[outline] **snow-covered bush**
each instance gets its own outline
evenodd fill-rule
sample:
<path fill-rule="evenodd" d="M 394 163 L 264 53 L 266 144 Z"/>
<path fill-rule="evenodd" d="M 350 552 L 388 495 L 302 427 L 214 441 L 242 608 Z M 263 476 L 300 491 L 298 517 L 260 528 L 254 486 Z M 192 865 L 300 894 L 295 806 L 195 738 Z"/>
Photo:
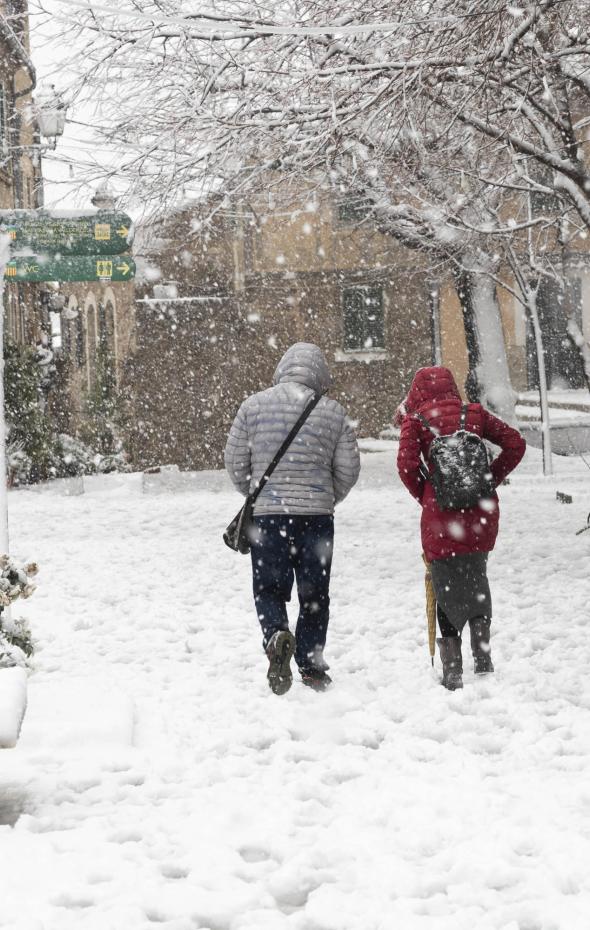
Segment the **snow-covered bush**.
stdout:
<path fill-rule="evenodd" d="M 46 358 L 39 351 L 23 346 L 7 343 L 5 350 L 5 380 L 7 431 L 7 476 L 10 486 L 20 486 L 50 479 L 129 470 L 127 458 L 115 429 L 117 400 L 111 390 L 106 390 L 106 374 L 102 379 L 86 412 L 88 421 L 85 437 L 89 442 L 63 433 L 57 434 L 44 399 L 47 386 Z M 104 390 L 105 398 L 103 405 L 98 402 Z"/>
<path fill-rule="evenodd" d="M 27 621 L 23 618 L 11 619 L 4 618 L 0 614 L 0 668 L 18 666 L 25 666 L 34 651 L 34 645 L 30 628 Z"/>
<path fill-rule="evenodd" d="M 111 453 L 102 455 L 97 453 L 95 456 L 95 469 L 97 473 L 106 474 L 114 472 L 127 472 L 131 471 L 131 466 L 122 445 L 119 444 L 119 448 Z"/>
<path fill-rule="evenodd" d="M 61 454 L 61 461 L 59 469 L 60 476 L 67 477 L 71 477 L 94 474 L 96 470 L 96 453 L 83 442 L 79 439 L 66 434 L 59 434 L 59 442 Z"/>
<path fill-rule="evenodd" d="M 4 375 L 8 454 L 8 479 L 10 484 L 27 484 L 55 476 L 55 460 L 57 456 L 56 440 L 48 417 L 42 407 L 43 390 L 42 383 L 44 375 L 39 365 L 36 350 L 7 342 L 4 349 L 5 371 Z"/>
<path fill-rule="evenodd" d="M 36 563 L 21 564 L 14 559 L 7 555 L 0 555 L 0 609 L 8 606 L 21 597 L 27 599 L 34 591 L 36 586 L 30 579 L 36 575 L 38 569 Z"/>
<path fill-rule="evenodd" d="M 22 564 L 7 555 L 1 555 L 0 560 L 0 668 L 26 664 L 27 659 L 32 655 L 34 648 L 31 631 L 25 619 L 8 617 L 4 610 L 18 599 L 30 597 L 36 588 L 31 579 L 37 572 L 37 565 L 33 563 Z"/>
<path fill-rule="evenodd" d="M 52 445 L 51 456 L 47 461 L 47 466 L 41 479 L 31 456 L 25 449 L 22 441 L 9 441 L 7 449 L 7 463 L 8 481 L 10 486 L 20 486 L 33 483 L 37 480 L 42 480 L 129 471 L 131 467 L 120 443 L 114 451 L 105 454 L 95 451 L 78 438 L 63 433 L 55 437 Z"/>
<path fill-rule="evenodd" d="M 95 359 L 95 368 L 93 384 L 84 397 L 83 410 L 83 425 L 80 433 L 84 441 L 100 455 L 112 455 L 117 453 L 120 444 L 119 439 L 120 399 L 116 383 L 113 360 L 105 342 L 101 341 L 97 348 Z"/>
<path fill-rule="evenodd" d="M 7 478 L 9 486 L 25 484 L 28 480 L 31 470 L 32 463 L 29 455 L 25 452 L 23 442 L 9 439 L 6 450 L 7 462 Z"/>
<path fill-rule="evenodd" d="M 121 444 L 117 444 L 114 451 L 103 454 L 94 450 L 84 443 L 81 439 L 64 434 L 59 434 L 59 443 L 61 460 L 57 468 L 58 475 L 62 477 L 69 477 L 116 472 L 125 472 L 130 470 L 130 466 Z"/>

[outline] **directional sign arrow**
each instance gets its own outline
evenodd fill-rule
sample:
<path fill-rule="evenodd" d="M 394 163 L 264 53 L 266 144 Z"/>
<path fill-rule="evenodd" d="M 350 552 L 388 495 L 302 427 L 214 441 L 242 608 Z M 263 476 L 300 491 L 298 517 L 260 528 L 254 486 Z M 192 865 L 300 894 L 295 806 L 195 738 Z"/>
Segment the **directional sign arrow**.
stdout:
<path fill-rule="evenodd" d="M 103 281 L 122 282 L 132 280 L 136 271 L 135 262 L 128 256 L 59 256 L 17 256 L 6 264 L 5 279 L 23 282 L 43 282 L 48 281 L 71 282 L 90 282 Z"/>
<path fill-rule="evenodd" d="M 58 211 L 23 211 L 0 211 L 0 232 L 7 232 L 10 237 L 13 250 L 17 252 L 23 249 L 30 249 L 36 253 L 46 253 L 65 255 L 118 255 L 129 250 L 131 243 L 130 231 L 132 227 L 131 219 L 124 213 L 112 213 L 101 211 L 90 214 L 69 214 Z"/>

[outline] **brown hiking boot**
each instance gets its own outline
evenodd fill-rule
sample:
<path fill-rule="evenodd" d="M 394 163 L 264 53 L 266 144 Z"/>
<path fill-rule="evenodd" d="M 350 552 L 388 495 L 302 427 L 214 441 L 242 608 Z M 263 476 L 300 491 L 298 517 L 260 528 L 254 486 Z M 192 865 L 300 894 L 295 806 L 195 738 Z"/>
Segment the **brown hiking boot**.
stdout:
<path fill-rule="evenodd" d="M 494 667 L 492 662 L 489 641 L 490 643 L 490 629 L 491 621 L 483 617 L 476 617 L 470 621 L 471 648 L 474 660 L 474 668 L 475 674 L 486 674 L 494 672 Z"/>
<path fill-rule="evenodd" d="M 445 688 L 452 691 L 463 688 L 462 676 L 463 666 L 462 668 L 461 637 L 445 637 L 437 639 L 439 647 L 441 659 L 443 666 L 443 674 L 442 683 Z"/>
<path fill-rule="evenodd" d="M 293 678 L 290 663 L 295 647 L 295 638 L 289 630 L 278 630 L 271 638 L 266 649 L 269 664 L 267 676 L 269 686 L 274 694 L 281 695 L 286 693 L 291 687 Z"/>

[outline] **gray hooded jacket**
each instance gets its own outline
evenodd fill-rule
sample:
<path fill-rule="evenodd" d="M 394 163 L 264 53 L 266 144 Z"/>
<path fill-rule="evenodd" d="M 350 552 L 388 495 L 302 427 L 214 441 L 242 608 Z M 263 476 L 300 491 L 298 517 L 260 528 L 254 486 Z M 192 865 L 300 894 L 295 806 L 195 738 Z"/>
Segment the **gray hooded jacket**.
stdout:
<path fill-rule="evenodd" d="M 297 515 L 332 514 L 336 503 L 344 498 L 356 482 L 360 471 L 360 458 L 356 438 L 343 407 L 335 400 L 322 396 L 282 459 L 256 502 L 254 510 L 257 515 L 287 513 Z M 319 347 L 309 343 L 296 343 L 286 352 L 276 369 L 273 387 L 250 396 L 242 403 L 229 434 L 225 452 L 225 466 L 235 487 L 244 495 L 255 489 L 267 466 L 315 392 L 325 395 L 331 380 L 325 357 Z"/>

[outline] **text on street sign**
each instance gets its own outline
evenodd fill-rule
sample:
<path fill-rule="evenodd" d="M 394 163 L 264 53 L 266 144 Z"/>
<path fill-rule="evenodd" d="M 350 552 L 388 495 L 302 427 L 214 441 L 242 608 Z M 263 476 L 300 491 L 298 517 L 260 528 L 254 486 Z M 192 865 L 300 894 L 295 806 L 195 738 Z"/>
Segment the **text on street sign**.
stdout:
<path fill-rule="evenodd" d="M 128 250 L 131 245 L 132 222 L 126 214 L 101 212 L 87 215 L 67 217 L 53 216 L 50 212 L 36 211 L 0 211 L 0 232 L 8 233 L 14 252 L 23 249 L 31 249 L 37 253 L 44 252 L 67 255 L 93 255 L 100 254 L 117 255 Z"/>
<path fill-rule="evenodd" d="M 123 282 L 132 280 L 135 275 L 135 262 L 127 255 L 114 256 L 107 258 L 100 256 L 47 256 L 18 256 L 10 260 L 6 266 L 5 277 L 11 280 L 28 283 L 52 281 L 65 282 L 91 282 L 102 281 Z"/>

